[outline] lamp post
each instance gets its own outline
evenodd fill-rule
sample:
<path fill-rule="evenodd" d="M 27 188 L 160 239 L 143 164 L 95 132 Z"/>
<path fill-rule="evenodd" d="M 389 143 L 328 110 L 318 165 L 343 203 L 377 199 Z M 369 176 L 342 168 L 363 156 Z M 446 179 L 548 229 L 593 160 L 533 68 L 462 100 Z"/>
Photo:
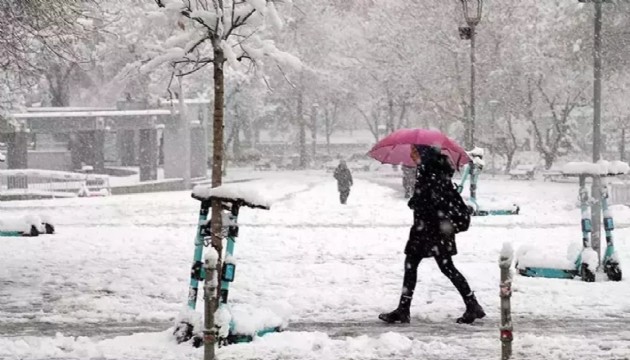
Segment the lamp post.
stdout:
<path fill-rule="evenodd" d="M 467 26 L 467 27 L 459 27 L 459 35 L 462 40 L 470 40 L 471 42 L 470 58 L 471 62 L 470 103 L 469 117 L 465 133 L 465 146 L 469 149 L 474 148 L 475 118 L 475 73 L 476 68 L 475 47 L 476 27 L 479 23 L 481 19 L 483 3 L 483 0 L 460 0 L 462 4 L 464 16 Z"/>
<path fill-rule="evenodd" d="M 488 104 L 491 110 L 491 117 L 492 125 L 491 123 L 492 133 L 491 159 L 492 169 L 492 177 L 494 178 L 496 174 L 495 159 L 496 150 L 497 146 L 496 141 L 496 127 L 497 127 L 495 114 L 498 106 L 501 102 L 498 100 L 489 100 Z"/>
<path fill-rule="evenodd" d="M 594 75 L 593 90 L 593 146 L 592 153 L 594 162 L 601 160 L 602 141 L 601 132 L 601 94 L 602 68 L 601 45 L 602 11 L 602 4 L 613 2 L 610 0 L 577 0 L 581 3 L 593 3 L 595 8 L 594 25 L 594 37 L 593 60 Z M 601 253 L 601 206 L 598 201 L 593 204 L 591 209 L 592 233 L 592 246 L 599 256 Z M 593 199 L 599 199 L 601 196 L 601 179 L 598 177 L 594 177 L 591 191 Z M 599 258 L 601 262 L 601 256 Z"/>

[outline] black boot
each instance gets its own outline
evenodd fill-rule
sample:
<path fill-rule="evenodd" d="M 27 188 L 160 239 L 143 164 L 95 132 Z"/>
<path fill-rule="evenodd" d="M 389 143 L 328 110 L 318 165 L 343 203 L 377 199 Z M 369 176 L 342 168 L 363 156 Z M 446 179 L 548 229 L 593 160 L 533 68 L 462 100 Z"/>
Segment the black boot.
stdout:
<path fill-rule="evenodd" d="M 469 295 L 463 298 L 466 305 L 466 311 L 461 317 L 457 319 L 457 323 L 471 324 L 477 319 L 481 319 L 486 315 L 483 309 L 476 299 L 474 292 Z"/>
<path fill-rule="evenodd" d="M 410 311 L 411 297 L 409 296 L 402 295 L 400 301 L 398 308 L 391 312 L 387 313 L 383 313 L 379 315 L 379 319 L 387 323 L 410 323 Z"/>

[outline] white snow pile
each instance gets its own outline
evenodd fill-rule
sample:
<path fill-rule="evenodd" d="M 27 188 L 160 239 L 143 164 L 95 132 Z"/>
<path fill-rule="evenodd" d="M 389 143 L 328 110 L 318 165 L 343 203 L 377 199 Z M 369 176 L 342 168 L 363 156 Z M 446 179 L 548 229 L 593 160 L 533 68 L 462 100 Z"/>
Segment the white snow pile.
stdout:
<path fill-rule="evenodd" d="M 250 188 L 242 184 L 229 184 L 223 185 L 214 188 L 208 185 L 198 185 L 193 188 L 193 196 L 196 198 L 208 199 L 213 197 L 236 200 L 242 200 L 250 204 L 267 208 L 271 208 L 271 201 L 257 191 Z"/>
<path fill-rule="evenodd" d="M 219 255 L 215 248 L 213 247 L 209 247 L 205 253 L 204 256 L 204 260 L 208 267 L 213 268 L 217 266 L 218 258 L 219 260 Z"/>
<path fill-rule="evenodd" d="M 468 152 L 468 154 L 472 157 L 476 157 L 483 158 L 485 151 L 483 148 L 475 147 L 474 149 Z"/>
<path fill-rule="evenodd" d="M 5 154 L 4 156 L 1 152 L 0 155 L 0 162 L 4 162 L 6 159 Z"/>
<path fill-rule="evenodd" d="M 500 254 L 499 263 L 500 265 L 509 267 L 512 264 L 514 252 L 512 243 L 506 240 L 503 244 Z"/>
<path fill-rule="evenodd" d="M 225 257 L 224 263 L 227 264 L 231 264 L 236 265 L 236 260 L 234 256 L 229 255 Z"/>
<path fill-rule="evenodd" d="M 178 315 L 176 319 L 176 323 L 187 323 L 192 325 L 194 329 L 202 329 L 203 321 L 202 314 L 192 309 L 187 306 L 185 306 Z"/>
<path fill-rule="evenodd" d="M 476 210 L 495 211 L 502 211 L 506 210 L 515 212 L 518 208 L 518 205 L 513 203 L 508 200 L 486 199 L 476 199 L 476 204 L 472 202 L 470 198 L 464 198 L 465 202 L 470 206 L 474 207 Z"/>
<path fill-rule="evenodd" d="M 529 267 L 537 267 L 558 269 L 567 270 L 575 270 L 575 258 L 569 259 L 571 255 L 567 254 L 567 257 L 555 256 L 552 254 L 548 254 L 545 249 L 536 249 L 531 246 L 525 245 L 519 248 L 516 255 L 517 268 L 522 269 Z"/>
<path fill-rule="evenodd" d="M 279 303 L 270 304 L 270 307 L 261 307 L 248 304 L 231 304 L 229 307 L 234 332 L 238 334 L 247 335 L 254 335 L 260 330 L 278 328 L 283 329 L 288 326 L 288 322 L 291 315 L 291 308 L 289 304 L 277 302 Z"/>
<path fill-rule="evenodd" d="M 589 268 L 592 272 L 593 271 L 599 266 L 599 260 L 597 252 L 593 249 L 587 248 L 589 249 L 584 249 L 582 252 L 582 262 L 583 264 L 587 264 Z"/>
<path fill-rule="evenodd" d="M 583 174 L 590 175 L 618 175 L 630 173 L 630 167 L 627 163 L 619 161 L 610 161 L 601 160 L 596 163 L 582 162 L 571 162 L 566 164 L 562 169 L 562 174 L 573 175 L 579 175 Z"/>
<path fill-rule="evenodd" d="M 219 336 L 225 338 L 229 335 L 230 327 L 232 319 L 232 316 L 227 306 L 220 306 L 216 311 L 214 315 L 215 317 L 215 325 L 219 327 Z"/>
<path fill-rule="evenodd" d="M 44 233 L 45 231 L 42 218 L 36 215 L 28 214 L 30 215 L 16 216 L 9 216 L 3 215 L 0 219 L 0 231 L 13 232 L 19 232 L 30 233 L 31 226 L 35 226 L 39 232 Z"/>

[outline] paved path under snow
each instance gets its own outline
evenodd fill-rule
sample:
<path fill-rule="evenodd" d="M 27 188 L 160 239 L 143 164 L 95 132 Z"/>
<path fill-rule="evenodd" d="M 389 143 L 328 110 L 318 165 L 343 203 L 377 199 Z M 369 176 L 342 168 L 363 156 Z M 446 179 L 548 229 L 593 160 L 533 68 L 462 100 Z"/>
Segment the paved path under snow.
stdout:
<path fill-rule="evenodd" d="M 291 323 L 288 329 L 290 331 L 312 331 L 323 332 L 334 338 L 363 336 L 364 335 L 375 337 L 388 332 L 396 332 L 414 339 L 420 339 L 427 336 L 446 336 L 469 337 L 473 338 L 488 333 L 499 334 L 499 322 L 491 319 L 483 319 L 472 325 L 457 324 L 451 321 L 441 323 L 412 320 L 412 324 L 386 324 L 378 320 L 373 321 L 343 322 L 303 322 Z M 586 337 L 593 336 L 599 338 L 626 340 L 630 350 L 630 313 L 626 317 L 598 319 L 547 319 L 543 318 L 535 319 L 520 319 L 514 323 L 514 332 L 516 337 L 523 334 L 544 335 L 548 336 L 561 335 L 576 337 Z"/>

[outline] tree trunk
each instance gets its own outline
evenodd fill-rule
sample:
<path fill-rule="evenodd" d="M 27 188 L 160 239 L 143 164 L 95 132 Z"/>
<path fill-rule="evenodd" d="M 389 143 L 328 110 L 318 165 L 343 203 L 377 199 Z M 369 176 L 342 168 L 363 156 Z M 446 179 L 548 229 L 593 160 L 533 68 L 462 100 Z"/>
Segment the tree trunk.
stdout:
<path fill-rule="evenodd" d="M 313 107 L 311 111 L 311 129 L 312 151 L 312 158 L 314 161 L 316 157 L 317 147 L 317 111 L 315 107 Z"/>
<path fill-rule="evenodd" d="M 213 152 L 212 175 L 212 187 L 219 187 L 222 183 L 222 168 L 224 153 L 224 76 L 223 67 L 225 56 L 220 43 L 220 39 L 214 38 L 212 42 L 214 55 L 213 63 L 214 85 L 213 131 Z M 215 359 L 215 347 L 216 341 L 214 312 L 218 307 L 220 296 L 220 286 L 218 286 L 215 298 L 206 300 L 206 306 L 211 306 L 212 312 L 212 316 L 206 317 L 205 322 L 204 340 L 205 346 L 204 359 Z M 221 204 L 213 201 L 212 206 L 211 226 L 212 236 L 212 246 L 217 252 L 219 256 L 217 263 L 217 278 L 221 279 L 222 259 L 222 249 L 223 247 L 221 233 L 222 227 Z"/>
<path fill-rule="evenodd" d="M 260 135 L 261 127 L 259 123 L 257 122 L 256 121 L 253 125 L 253 140 L 252 144 L 253 148 L 257 149 L 260 142 Z"/>
<path fill-rule="evenodd" d="M 506 154 L 506 165 L 505 172 L 506 176 L 510 172 L 514 156 L 515 152 L 516 151 L 508 151 Z"/>
<path fill-rule="evenodd" d="M 326 110 L 325 115 L 325 126 L 326 146 L 326 150 L 329 155 L 331 150 L 330 145 L 330 138 L 332 133 L 331 128 L 331 120 L 329 117 L 328 110 Z"/>
<path fill-rule="evenodd" d="M 56 107 L 66 107 L 70 105 L 69 102 L 70 97 L 69 93 L 70 89 L 69 83 L 70 73 L 72 72 L 72 68 L 66 70 L 64 75 L 60 65 L 54 65 L 50 71 L 49 75 L 46 76 L 49 86 L 49 90 L 51 95 L 51 106 Z"/>
<path fill-rule="evenodd" d="M 388 100 L 388 114 L 387 121 L 386 130 L 388 134 L 392 133 L 394 130 L 394 103 L 392 98 L 390 97 Z"/>
<path fill-rule="evenodd" d="M 65 107 L 69 106 L 69 94 L 67 93 L 67 89 L 61 89 L 60 87 L 52 88 L 51 86 L 51 106 L 54 107 Z"/>
<path fill-rule="evenodd" d="M 253 136 L 254 138 L 253 131 L 253 127 L 252 120 L 248 118 L 249 119 L 244 119 L 241 126 L 243 130 L 244 142 L 243 144 L 245 148 L 252 148 L 253 146 Z"/>
<path fill-rule="evenodd" d="M 299 147 L 300 159 L 299 164 L 302 169 L 306 168 L 308 162 L 307 158 L 308 156 L 306 146 L 306 126 L 303 111 L 303 94 L 301 90 L 298 95 L 297 110 L 297 116 L 299 124 Z"/>
<path fill-rule="evenodd" d="M 555 160 L 555 156 L 552 154 L 545 154 L 544 157 L 545 165 L 545 169 L 548 170 L 552 167 Z"/>
<path fill-rule="evenodd" d="M 241 121 L 237 116 L 234 126 L 234 130 L 233 128 L 234 134 L 232 148 L 233 160 L 233 164 L 240 156 L 241 143 L 240 140 L 240 133 Z"/>
<path fill-rule="evenodd" d="M 626 130 L 624 126 L 621 130 L 621 132 L 620 137 L 621 135 L 619 147 L 620 155 L 620 161 L 625 161 L 625 152 L 626 154 L 625 145 L 625 134 Z"/>

